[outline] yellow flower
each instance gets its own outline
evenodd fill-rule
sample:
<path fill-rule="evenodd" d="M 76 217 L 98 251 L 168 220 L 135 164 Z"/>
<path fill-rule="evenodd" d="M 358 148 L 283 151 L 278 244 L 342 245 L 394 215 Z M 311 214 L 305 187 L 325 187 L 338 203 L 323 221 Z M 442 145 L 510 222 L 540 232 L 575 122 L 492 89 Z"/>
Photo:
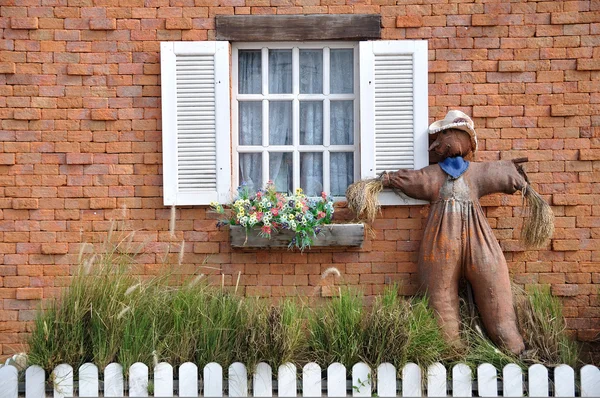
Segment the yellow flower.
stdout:
<path fill-rule="evenodd" d="M 302 202 L 298 201 L 297 201 L 295 205 L 295 206 L 297 209 L 301 209 L 303 206 Z"/>
<path fill-rule="evenodd" d="M 288 214 L 288 219 L 290 220 L 294 219 L 294 215 L 292 214 Z"/>
<path fill-rule="evenodd" d="M 302 195 L 303 193 L 303 192 L 302 188 L 297 188 L 295 192 L 296 192 L 296 195 Z"/>

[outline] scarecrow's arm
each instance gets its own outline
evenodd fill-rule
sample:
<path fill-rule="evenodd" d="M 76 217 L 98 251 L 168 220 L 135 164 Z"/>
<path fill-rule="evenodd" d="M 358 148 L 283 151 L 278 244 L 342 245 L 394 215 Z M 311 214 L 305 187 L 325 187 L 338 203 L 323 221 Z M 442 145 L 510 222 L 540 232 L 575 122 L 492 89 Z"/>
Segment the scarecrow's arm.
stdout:
<path fill-rule="evenodd" d="M 494 193 L 501 193 L 512 194 L 525 188 L 527 183 L 524 175 L 518 169 L 517 162 L 510 160 L 504 160 L 502 161 L 478 162 L 473 162 L 470 166 L 474 184 L 479 197 Z"/>
<path fill-rule="evenodd" d="M 444 174 L 438 165 L 432 165 L 419 170 L 412 170 L 402 169 L 395 172 L 384 173 L 382 179 L 384 187 L 388 187 L 400 190 L 409 197 L 429 201 L 433 200 L 444 180 Z"/>

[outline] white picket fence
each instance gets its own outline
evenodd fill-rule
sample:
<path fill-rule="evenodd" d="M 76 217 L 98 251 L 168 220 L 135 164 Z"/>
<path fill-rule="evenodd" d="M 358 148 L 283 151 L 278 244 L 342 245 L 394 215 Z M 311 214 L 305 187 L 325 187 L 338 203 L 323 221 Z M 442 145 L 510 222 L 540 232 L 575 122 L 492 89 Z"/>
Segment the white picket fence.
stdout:
<path fill-rule="evenodd" d="M 375 383 L 370 367 L 363 363 L 356 363 L 351 370 L 351 381 L 347 381 L 347 370 L 341 363 L 333 363 L 327 368 L 325 380 L 319 365 L 311 362 L 303 367 L 300 376 L 294 364 L 286 364 L 279 367 L 274 382 L 272 368 L 266 363 L 260 363 L 249 381 L 247 368 L 242 363 L 233 363 L 228 369 L 227 378 L 223 378 L 223 369 L 217 362 L 204 366 L 201 381 L 198 376 L 198 367 L 192 363 L 185 363 L 178 367 L 178 380 L 174 382 L 174 369 L 169 363 L 159 363 L 154 367 L 153 378 L 149 379 L 149 369 L 145 364 L 135 363 L 130 367 L 126 384 L 122 366 L 114 362 L 104 369 L 104 381 L 100 381 L 98 368 L 89 362 L 79 368 L 76 378 L 73 368 L 66 364 L 58 365 L 49 377 L 52 382 L 54 398 L 73 397 L 123 397 L 146 397 L 150 395 L 158 397 L 199 397 L 201 392 L 204 397 L 247 397 L 251 388 L 253 397 L 323 397 L 325 393 L 329 397 L 370 397 L 374 394 L 380 397 L 411 396 L 443 397 L 447 396 L 462 397 L 480 396 L 485 397 L 520 397 L 524 396 L 541 397 L 587 397 L 600 397 L 600 371 L 597 366 L 587 365 L 581 368 L 578 380 L 573 369 L 566 365 L 557 366 L 551 373 L 542 365 L 531 365 L 525 376 L 517 365 L 511 364 L 504 367 L 501 374 L 490 364 L 481 364 L 476 371 L 476 383 L 469 367 L 463 364 L 452 367 L 449 378 L 444 366 L 438 363 L 431 365 L 427 370 L 424 384 L 422 371 L 416 364 L 410 363 L 404 366 L 399 380 L 394 366 L 386 362 L 377 367 Z M 21 389 L 27 398 L 39 398 L 47 396 L 45 371 L 37 366 L 31 366 L 25 370 L 24 388 L 21 382 Z M 16 367 L 8 365 L 0 368 L 0 398 L 17 398 L 19 394 L 19 373 Z"/>

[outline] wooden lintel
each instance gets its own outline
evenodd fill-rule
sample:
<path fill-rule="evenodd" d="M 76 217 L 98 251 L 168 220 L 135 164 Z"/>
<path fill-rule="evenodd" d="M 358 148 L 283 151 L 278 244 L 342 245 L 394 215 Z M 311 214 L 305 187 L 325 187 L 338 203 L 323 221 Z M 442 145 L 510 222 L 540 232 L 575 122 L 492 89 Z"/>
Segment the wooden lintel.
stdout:
<path fill-rule="evenodd" d="M 318 14 L 314 15 L 216 15 L 216 39 L 232 41 L 298 41 L 321 40 L 364 40 L 381 38 L 381 16 L 376 14 L 363 14 L 355 15 L 349 14 L 337 15 Z"/>

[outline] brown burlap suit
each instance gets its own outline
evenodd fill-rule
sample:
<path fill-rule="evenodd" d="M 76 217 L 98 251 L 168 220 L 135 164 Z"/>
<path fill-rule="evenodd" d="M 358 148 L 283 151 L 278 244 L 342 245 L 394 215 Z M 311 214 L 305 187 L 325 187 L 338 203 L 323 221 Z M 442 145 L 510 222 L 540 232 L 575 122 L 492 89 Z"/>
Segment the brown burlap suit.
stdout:
<path fill-rule="evenodd" d="M 517 328 L 507 264 L 502 251 L 487 221 L 479 202 L 480 197 L 493 193 L 512 194 L 522 189 L 527 183 L 512 161 L 494 161 L 492 162 L 470 163 L 467 170 L 457 178 L 450 176 L 437 164 L 418 170 L 401 170 L 383 176 L 384 186 L 391 186 L 414 198 L 430 201 L 431 206 L 420 248 L 418 263 L 420 279 L 430 298 L 430 303 L 436 312 L 442 328 L 448 340 L 455 343 L 459 342 L 459 280 L 464 277 L 471 283 L 477 305 L 487 332 L 492 340 L 515 353 L 520 353 L 524 348 L 523 340 Z M 443 158 L 450 156 L 465 156 L 471 153 L 470 139 L 465 132 L 458 130 L 445 130 L 431 147 Z"/>

